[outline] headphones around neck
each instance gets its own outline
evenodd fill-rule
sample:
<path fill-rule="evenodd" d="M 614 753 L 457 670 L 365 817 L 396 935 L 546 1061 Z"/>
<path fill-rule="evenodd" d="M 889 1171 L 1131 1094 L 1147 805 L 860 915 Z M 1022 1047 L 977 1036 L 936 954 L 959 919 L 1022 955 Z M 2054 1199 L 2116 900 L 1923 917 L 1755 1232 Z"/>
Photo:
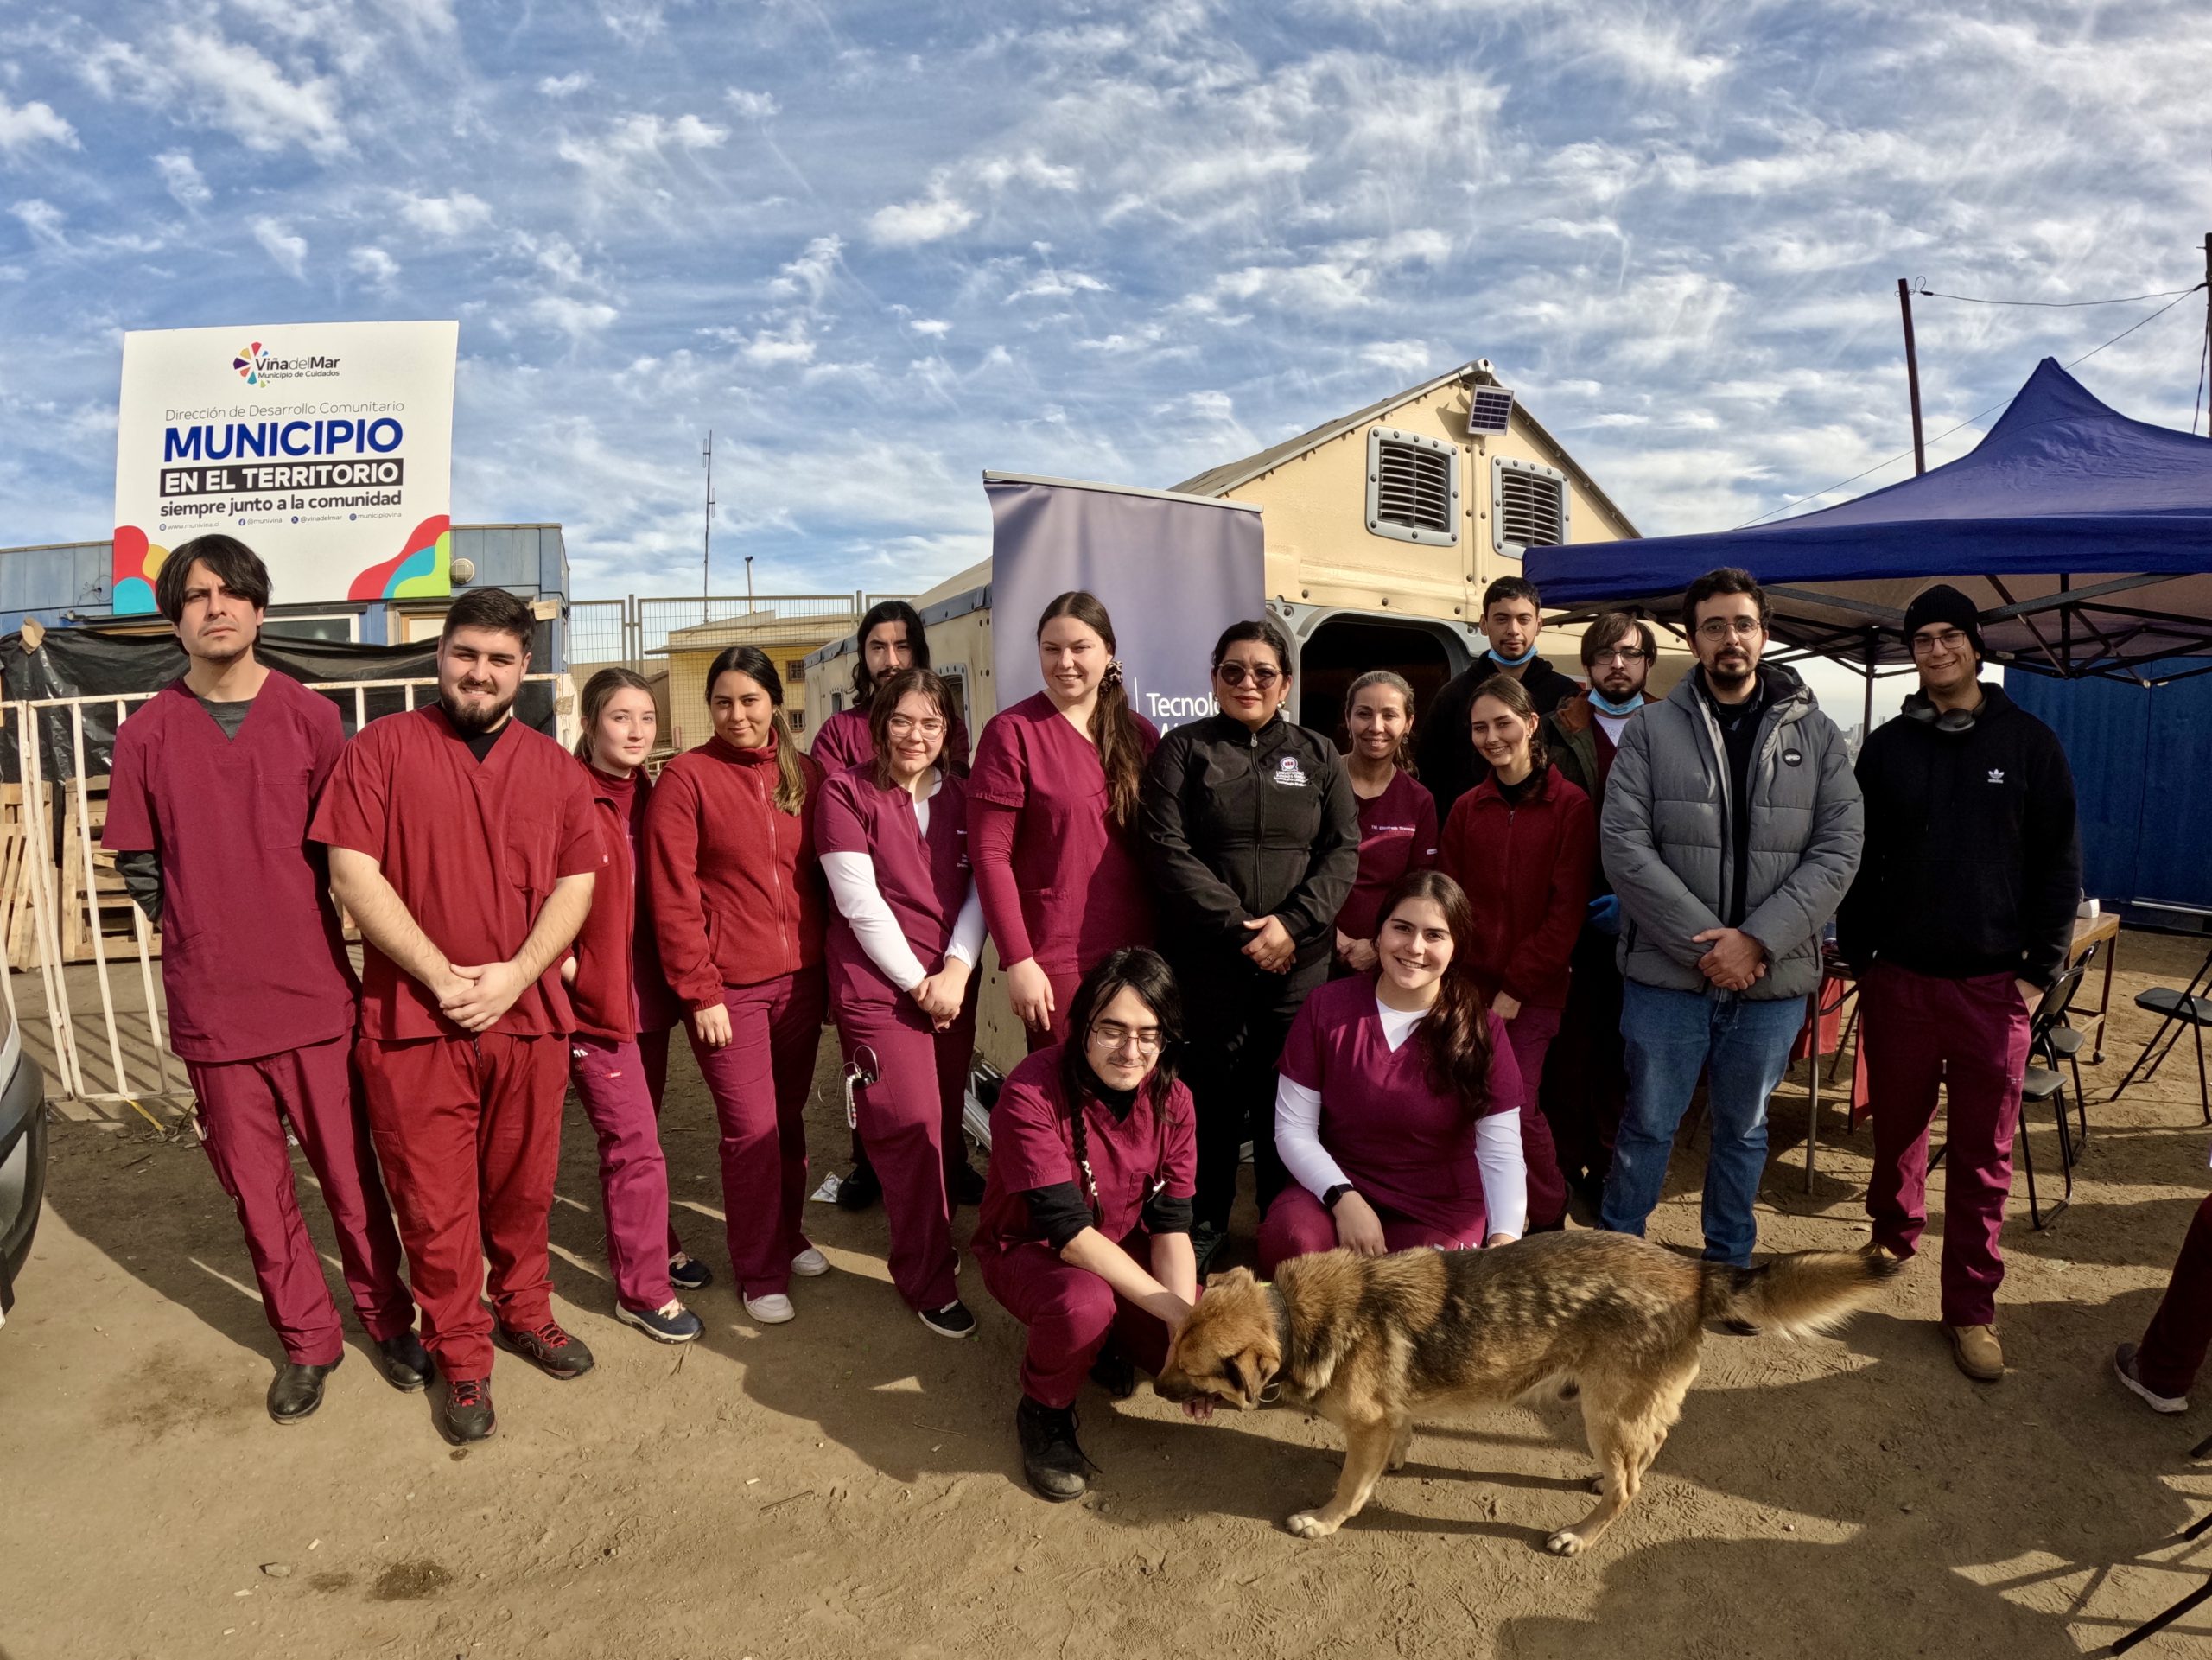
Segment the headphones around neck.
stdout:
<path fill-rule="evenodd" d="M 1915 691 L 1905 696 L 1900 712 L 1909 718 L 1942 732 L 1960 733 L 1970 730 L 1976 725 L 1980 706 L 1979 702 L 1973 709 L 1938 710 L 1924 693 Z"/>

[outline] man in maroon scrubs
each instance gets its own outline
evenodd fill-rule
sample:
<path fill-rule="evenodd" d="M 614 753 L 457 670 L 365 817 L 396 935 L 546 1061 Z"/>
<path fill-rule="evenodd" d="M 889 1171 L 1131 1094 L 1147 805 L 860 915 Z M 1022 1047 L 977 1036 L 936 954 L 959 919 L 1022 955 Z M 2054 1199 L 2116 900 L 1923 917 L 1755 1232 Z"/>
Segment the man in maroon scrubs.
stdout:
<path fill-rule="evenodd" d="M 440 1425 L 454 1441 L 483 1441 L 496 1427 L 490 1392 L 493 1325 L 479 1297 L 486 1259 L 499 1336 L 556 1379 L 582 1376 L 593 1358 L 551 1315 L 548 1236 L 572 1016 L 556 964 L 585 919 L 602 855 L 583 773 L 558 745 L 510 716 L 527 665 L 533 620 L 529 607 L 501 588 L 467 593 L 448 611 L 438 650 L 439 701 L 369 723 L 343 752 L 308 833 L 329 847 L 333 886 L 366 941 L 359 1059 L 375 1144 L 393 1196 L 427 1342 L 446 1381 Z"/>
<path fill-rule="evenodd" d="M 103 846 L 114 852 L 135 899 L 165 932 L 162 968 L 172 1046 L 188 1068 L 205 1149 L 238 1212 L 267 1315 L 286 1352 L 266 1398 L 277 1423 L 296 1422 L 314 1413 L 343 1353 L 341 1321 L 296 1201 L 284 1123 L 293 1126 L 328 1209 L 348 1290 L 388 1381 L 405 1391 L 424 1388 L 431 1364 L 412 1329 L 413 1309 L 350 1059 L 356 988 L 316 851 L 302 851 L 306 822 L 343 746 L 342 725 L 333 704 L 257 661 L 254 646 L 270 591 L 267 570 L 249 547 L 223 534 L 188 541 L 172 554 L 157 576 L 156 601 L 190 663 L 185 674 L 137 709 L 118 732 Z"/>

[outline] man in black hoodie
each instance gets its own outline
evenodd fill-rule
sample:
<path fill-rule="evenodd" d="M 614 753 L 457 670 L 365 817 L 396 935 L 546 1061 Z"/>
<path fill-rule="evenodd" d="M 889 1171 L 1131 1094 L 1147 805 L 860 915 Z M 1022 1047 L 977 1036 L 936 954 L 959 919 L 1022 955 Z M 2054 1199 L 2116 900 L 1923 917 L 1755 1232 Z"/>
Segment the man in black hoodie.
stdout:
<path fill-rule="evenodd" d="M 1489 646 L 1472 665 L 1446 684 L 1417 726 L 1416 742 L 1421 780 L 1435 798 L 1440 824 L 1448 818 L 1452 804 L 1488 774 L 1489 766 L 1476 757 L 1470 732 L 1470 715 L 1475 691 L 1481 684 L 1501 673 L 1522 681 L 1540 716 L 1548 716 L 1562 701 L 1582 690 L 1580 684 L 1537 655 L 1536 644 L 1541 625 L 1539 590 L 1522 577 L 1507 576 L 1494 580 L 1484 591 L 1480 626 Z"/>
<path fill-rule="evenodd" d="M 2005 1364 L 1994 1329 L 1994 1296 L 2003 1274 L 1999 1242 L 2033 1008 L 2066 966 L 2080 891 L 2081 862 L 2071 771 L 2056 734 L 1979 677 L 1983 649 L 1974 604 L 1956 588 L 1937 584 L 1913 601 L 1904 622 L 1920 683 L 1898 716 L 1870 734 L 1856 765 L 1866 809 L 1865 859 L 1839 915 L 1839 944 L 1862 983 L 1862 1028 L 1875 1133 L 1875 1161 L 1867 1202 L 1875 1243 L 1910 1256 L 1924 1224 L 1928 1141 L 1940 1083 L 1948 1098 L 1941 1320 L 1960 1368 L 1977 1381 L 1997 1382 Z"/>

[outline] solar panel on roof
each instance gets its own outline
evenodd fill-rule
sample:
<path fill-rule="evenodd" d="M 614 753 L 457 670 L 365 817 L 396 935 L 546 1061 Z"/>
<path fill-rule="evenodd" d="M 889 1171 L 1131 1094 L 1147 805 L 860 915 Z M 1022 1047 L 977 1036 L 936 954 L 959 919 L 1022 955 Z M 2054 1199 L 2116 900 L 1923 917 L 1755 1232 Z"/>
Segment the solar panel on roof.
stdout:
<path fill-rule="evenodd" d="M 1507 432 L 1515 397 L 1512 390 L 1494 386 L 1477 386 L 1471 389 L 1468 424 L 1470 431 L 1502 434 Z"/>

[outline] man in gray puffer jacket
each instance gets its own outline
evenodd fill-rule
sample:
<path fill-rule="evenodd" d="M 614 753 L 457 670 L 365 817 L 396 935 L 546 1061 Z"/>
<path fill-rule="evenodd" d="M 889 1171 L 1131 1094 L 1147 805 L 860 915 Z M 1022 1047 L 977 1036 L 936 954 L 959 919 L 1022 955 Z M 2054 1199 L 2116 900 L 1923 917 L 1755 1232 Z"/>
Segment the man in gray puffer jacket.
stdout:
<path fill-rule="evenodd" d="M 1701 1208 L 1706 1258 L 1746 1266 L 1757 1238 L 1753 1207 L 1766 1157 L 1767 1107 L 1821 976 L 1821 936 L 1857 872 L 1864 838 L 1860 796 L 1841 735 L 1795 672 L 1758 662 L 1767 639 L 1768 603 L 1758 583 L 1745 571 L 1726 568 L 1703 576 L 1687 590 L 1684 617 L 1700 666 L 1627 727 L 1607 786 L 1599 835 L 1602 862 L 1621 902 L 1622 1027 L 1631 1082 L 1600 1212 L 1605 1229 L 1640 1235 L 1660 1197 L 1674 1138 L 1701 1072 L 1707 1076 L 1711 1143 Z"/>

